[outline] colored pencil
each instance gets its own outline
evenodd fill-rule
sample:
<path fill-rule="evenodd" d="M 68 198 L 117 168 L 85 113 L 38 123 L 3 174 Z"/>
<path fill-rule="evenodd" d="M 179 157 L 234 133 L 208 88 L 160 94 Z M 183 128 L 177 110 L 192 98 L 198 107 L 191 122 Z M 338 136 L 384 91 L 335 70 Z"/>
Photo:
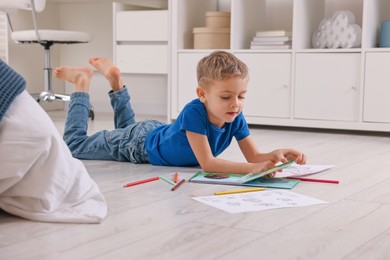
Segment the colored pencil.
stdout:
<path fill-rule="evenodd" d="M 160 178 L 158 177 L 153 177 L 151 178 L 142 180 L 129 183 L 128 183 L 122 186 L 125 187 L 129 187 L 145 183 L 157 180 Z"/>
<path fill-rule="evenodd" d="M 174 191 L 182 185 L 185 181 L 185 179 L 183 179 L 175 185 L 171 190 L 172 191 Z"/>
<path fill-rule="evenodd" d="M 178 181 L 178 172 L 175 172 L 174 177 L 174 182 L 177 183 Z"/>
<path fill-rule="evenodd" d="M 168 183 L 174 186 L 177 184 L 172 181 L 162 176 L 159 177 L 159 178 Z"/>
<path fill-rule="evenodd" d="M 223 195 L 228 194 L 243 193 L 248 192 L 261 191 L 265 189 L 263 188 L 251 188 L 249 189 L 232 190 L 231 190 L 216 192 L 215 191 L 215 195 Z"/>
<path fill-rule="evenodd" d="M 299 180 L 301 181 L 316 182 L 326 183 L 339 184 L 339 181 L 338 180 L 334 180 L 318 179 L 311 178 L 295 177 L 287 177 L 285 178 Z"/>

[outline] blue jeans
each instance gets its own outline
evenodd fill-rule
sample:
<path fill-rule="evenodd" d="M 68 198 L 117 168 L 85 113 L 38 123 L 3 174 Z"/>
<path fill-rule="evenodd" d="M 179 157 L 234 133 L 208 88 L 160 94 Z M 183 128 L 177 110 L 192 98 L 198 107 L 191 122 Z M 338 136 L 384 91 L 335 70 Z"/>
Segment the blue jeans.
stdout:
<path fill-rule="evenodd" d="M 90 97 L 88 93 L 78 92 L 72 93 L 64 132 L 64 139 L 71 151 L 74 157 L 81 159 L 127 161 L 134 163 L 148 163 L 149 161 L 145 146 L 145 138 L 151 131 L 165 123 L 154 120 L 148 120 L 140 122 L 135 122 L 135 115 L 130 103 L 130 97 L 126 87 L 118 91 L 110 91 L 109 96 L 111 100 L 111 105 L 114 111 L 114 118 L 115 130 L 104 130 L 96 133 L 90 136 L 87 135 L 88 121 L 90 106 Z"/>

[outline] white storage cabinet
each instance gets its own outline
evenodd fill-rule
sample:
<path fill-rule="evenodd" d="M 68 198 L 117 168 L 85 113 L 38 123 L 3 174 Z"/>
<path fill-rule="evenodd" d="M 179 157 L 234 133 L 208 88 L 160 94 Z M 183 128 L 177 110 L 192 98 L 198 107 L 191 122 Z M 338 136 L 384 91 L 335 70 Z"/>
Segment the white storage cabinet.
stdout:
<path fill-rule="evenodd" d="M 171 32 L 169 86 L 170 93 L 168 103 L 169 119 L 174 120 L 187 102 L 196 97 L 196 65 L 200 58 L 215 50 L 198 50 L 193 48 L 193 36 L 192 31 L 194 27 L 204 27 L 204 16 L 206 12 L 221 11 L 231 11 L 231 27 L 230 48 L 225 50 L 235 54 L 250 67 L 250 80 L 244 113 L 250 124 L 377 131 L 390 132 L 390 77 L 388 71 L 390 67 L 390 48 L 379 48 L 380 27 L 383 20 L 390 20 L 390 1 L 385 0 L 205 0 L 170 0 Z M 357 48 L 343 49 L 316 49 L 312 47 L 312 36 L 323 19 L 331 17 L 335 11 L 348 10 L 355 14 L 355 23 L 362 28 L 361 46 Z M 250 43 L 256 32 L 262 30 L 281 30 L 292 31 L 292 49 L 268 49 L 254 50 L 250 49 Z"/>

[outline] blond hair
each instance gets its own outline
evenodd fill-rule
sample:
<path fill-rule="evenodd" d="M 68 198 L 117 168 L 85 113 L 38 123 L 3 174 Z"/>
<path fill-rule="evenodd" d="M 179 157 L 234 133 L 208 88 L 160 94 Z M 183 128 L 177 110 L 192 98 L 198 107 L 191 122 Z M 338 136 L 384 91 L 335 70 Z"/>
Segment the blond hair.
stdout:
<path fill-rule="evenodd" d="M 249 79 L 249 75 L 248 68 L 243 62 L 231 53 L 223 51 L 215 51 L 207 56 L 202 58 L 199 62 L 197 66 L 197 77 L 199 86 L 204 86 L 211 81 L 216 80 L 220 81 L 234 77 L 238 77 L 242 79 Z"/>

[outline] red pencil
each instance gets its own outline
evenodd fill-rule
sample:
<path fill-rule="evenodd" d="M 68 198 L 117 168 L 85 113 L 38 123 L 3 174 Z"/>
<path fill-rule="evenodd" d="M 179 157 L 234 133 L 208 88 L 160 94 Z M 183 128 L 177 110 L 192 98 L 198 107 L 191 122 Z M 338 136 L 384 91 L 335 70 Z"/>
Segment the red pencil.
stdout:
<path fill-rule="evenodd" d="M 294 179 L 304 181 L 313 182 L 330 183 L 335 184 L 339 184 L 339 181 L 338 180 L 334 180 L 318 179 L 311 178 L 295 177 L 285 177 L 289 179 Z"/>
<path fill-rule="evenodd" d="M 158 180 L 159 180 L 159 177 L 153 177 L 151 178 L 142 180 L 129 183 L 128 183 L 122 186 L 124 187 L 128 187 L 144 183 L 153 181 Z"/>
<path fill-rule="evenodd" d="M 171 190 L 172 191 L 174 191 L 185 182 L 185 179 L 183 179 L 175 185 Z"/>

